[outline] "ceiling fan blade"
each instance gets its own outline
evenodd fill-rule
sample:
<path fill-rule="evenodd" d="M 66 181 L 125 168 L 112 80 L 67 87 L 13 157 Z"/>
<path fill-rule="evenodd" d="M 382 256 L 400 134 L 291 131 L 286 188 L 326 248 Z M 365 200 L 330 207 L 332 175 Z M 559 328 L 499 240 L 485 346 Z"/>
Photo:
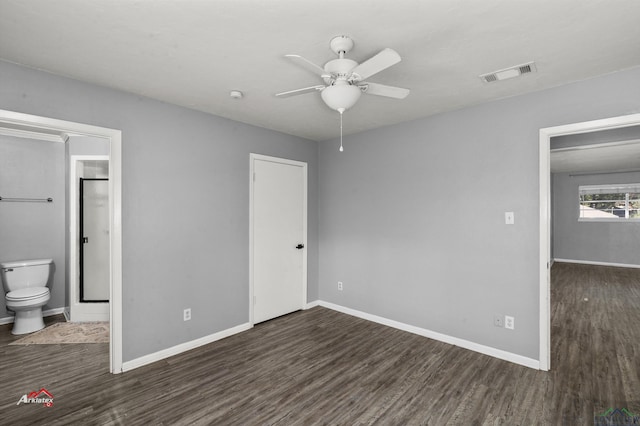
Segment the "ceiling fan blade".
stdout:
<path fill-rule="evenodd" d="M 322 77 L 329 75 L 323 68 L 317 65 L 303 57 L 299 55 L 292 54 L 288 54 L 284 56 L 291 60 L 295 63 L 313 73 Z"/>
<path fill-rule="evenodd" d="M 353 79 L 357 81 L 362 81 L 375 74 L 401 61 L 400 55 L 394 50 L 389 48 L 385 48 L 376 55 L 355 67 L 352 71 Z"/>
<path fill-rule="evenodd" d="M 320 91 L 326 87 L 323 85 L 315 85 L 317 86 L 313 86 L 294 90 L 279 93 L 274 96 L 278 97 L 283 98 L 309 93 L 316 91 Z"/>
<path fill-rule="evenodd" d="M 410 91 L 409 89 L 385 85 L 374 83 L 367 83 L 369 82 L 359 85 L 363 92 L 367 94 L 374 95 L 382 96 L 399 99 L 404 99 L 409 95 Z"/>

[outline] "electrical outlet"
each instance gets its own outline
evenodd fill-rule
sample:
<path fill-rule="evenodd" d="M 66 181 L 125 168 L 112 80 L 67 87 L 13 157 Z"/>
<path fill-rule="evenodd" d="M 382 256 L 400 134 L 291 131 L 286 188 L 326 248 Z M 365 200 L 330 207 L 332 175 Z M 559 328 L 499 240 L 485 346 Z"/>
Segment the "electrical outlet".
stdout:
<path fill-rule="evenodd" d="M 503 327 L 504 325 L 504 320 L 502 315 L 494 315 L 494 321 L 493 319 L 494 326 L 499 327 Z"/>
<path fill-rule="evenodd" d="M 338 281 L 337 286 L 338 290 L 341 291 L 343 290 L 343 283 L 340 281 Z"/>
<path fill-rule="evenodd" d="M 514 317 L 510 316 L 505 316 L 505 320 L 504 322 L 505 328 L 509 329 L 514 330 L 515 326 L 515 321 Z"/>
<path fill-rule="evenodd" d="M 189 308 L 185 309 L 184 308 L 183 315 L 183 321 L 189 321 L 191 318 L 191 309 Z"/>

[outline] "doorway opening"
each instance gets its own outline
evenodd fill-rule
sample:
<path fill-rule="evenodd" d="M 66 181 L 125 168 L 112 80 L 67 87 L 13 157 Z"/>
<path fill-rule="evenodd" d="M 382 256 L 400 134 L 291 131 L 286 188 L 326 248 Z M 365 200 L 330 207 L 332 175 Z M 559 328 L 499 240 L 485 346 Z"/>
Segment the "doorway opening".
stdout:
<path fill-rule="evenodd" d="M 5 110 L 0 110 L 0 132 L 14 136 L 31 138 L 35 135 L 42 135 L 47 138 L 66 142 L 71 135 L 82 136 L 104 139 L 108 141 L 109 159 L 109 240 L 110 244 L 109 253 L 109 284 L 110 302 L 109 306 L 110 340 L 109 352 L 110 366 L 110 372 L 116 374 L 122 372 L 122 243 L 121 206 L 121 131 L 107 128 L 27 114 Z"/>
<path fill-rule="evenodd" d="M 68 237 L 69 255 L 68 264 L 69 272 L 67 320 L 74 322 L 109 321 L 109 213 L 108 209 L 109 201 L 109 155 L 71 155 L 69 159 L 68 200 L 69 222 L 69 233 Z M 102 142 L 92 137 L 92 143 L 94 147 Z M 82 144 L 77 144 L 75 150 L 81 149 Z"/>
<path fill-rule="evenodd" d="M 551 321 L 550 317 L 551 307 L 550 279 L 551 255 L 551 163 L 551 138 L 556 137 L 592 133 L 607 130 L 618 129 L 640 125 L 640 114 L 629 115 L 576 123 L 540 129 L 539 136 L 539 168 L 540 222 L 539 285 L 539 331 L 540 335 L 539 346 L 539 369 L 546 371 L 551 370 Z"/>

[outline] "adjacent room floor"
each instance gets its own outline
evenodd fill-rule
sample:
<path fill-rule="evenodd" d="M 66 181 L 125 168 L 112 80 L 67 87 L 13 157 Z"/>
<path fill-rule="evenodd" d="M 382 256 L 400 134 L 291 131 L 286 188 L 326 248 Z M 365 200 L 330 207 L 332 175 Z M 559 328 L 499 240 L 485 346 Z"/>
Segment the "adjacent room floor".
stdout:
<path fill-rule="evenodd" d="M 107 344 L 7 346 L 14 338 L 10 333 L 10 325 L 0 326 L 0 409 L 3 424 L 141 424 L 290 425 L 305 424 L 458 425 L 482 424 L 499 425 L 594 425 L 594 418 L 613 408 L 626 408 L 632 413 L 640 413 L 640 270 L 556 263 L 552 270 L 552 372 L 541 372 L 319 307 L 262 323 L 248 331 L 159 362 L 119 375 L 109 375 Z M 16 405 L 22 395 L 45 387 L 55 397 L 52 408 L 37 403 Z"/>

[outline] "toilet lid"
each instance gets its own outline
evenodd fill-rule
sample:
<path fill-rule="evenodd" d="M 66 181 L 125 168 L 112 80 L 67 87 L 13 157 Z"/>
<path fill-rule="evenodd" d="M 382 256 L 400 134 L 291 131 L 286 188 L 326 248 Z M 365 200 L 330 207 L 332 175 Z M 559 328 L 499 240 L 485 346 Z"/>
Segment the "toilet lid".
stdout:
<path fill-rule="evenodd" d="M 6 294 L 6 301 L 24 301 L 41 297 L 49 294 L 49 287 L 30 287 L 13 291 Z"/>

